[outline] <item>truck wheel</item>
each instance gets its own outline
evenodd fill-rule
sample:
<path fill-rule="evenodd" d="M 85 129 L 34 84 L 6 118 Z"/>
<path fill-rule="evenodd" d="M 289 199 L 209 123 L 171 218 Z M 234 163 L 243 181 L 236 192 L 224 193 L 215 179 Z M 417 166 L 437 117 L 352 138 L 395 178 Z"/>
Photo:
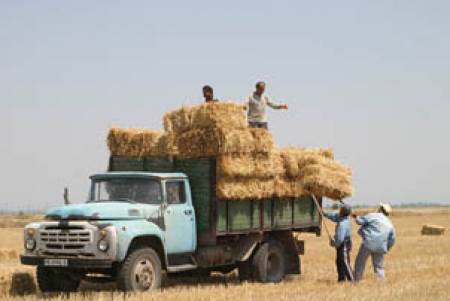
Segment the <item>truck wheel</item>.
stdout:
<path fill-rule="evenodd" d="M 80 278 L 78 275 L 72 274 L 68 271 L 58 271 L 57 269 L 38 266 L 36 272 L 36 276 L 39 288 L 43 293 L 48 292 L 75 292 L 78 290 L 80 282 Z"/>
<path fill-rule="evenodd" d="M 160 288 L 162 279 L 161 261 L 157 253 L 152 248 L 143 248 L 132 251 L 121 265 L 117 278 L 117 284 L 119 289 L 125 291 L 141 292 L 154 290 Z"/>
<path fill-rule="evenodd" d="M 257 281 L 264 282 L 280 282 L 284 278 L 285 274 L 285 254 L 283 246 L 279 242 L 275 241 L 269 241 L 262 244 L 255 254 L 252 263 L 254 276 Z"/>

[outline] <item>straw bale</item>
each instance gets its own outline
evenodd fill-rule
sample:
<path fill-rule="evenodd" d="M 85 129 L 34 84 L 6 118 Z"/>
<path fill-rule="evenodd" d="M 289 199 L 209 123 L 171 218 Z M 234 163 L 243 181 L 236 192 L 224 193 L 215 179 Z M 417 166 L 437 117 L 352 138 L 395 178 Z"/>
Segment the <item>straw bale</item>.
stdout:
<path fill-rule="evenodd" d="M 242 129 L 247 127 L 247 123 L 242 104 L 240 104 L 229 102 L 219 102 L 217 103 L 204 103 L 199 105 L 188 107 L 185 106 L 177 110 L 165 114 L 163 118 L 163 125 L 166 132 L 173 132 L 179 135 L 183 133 L 194 129 L 215 128 Z"/>
<path fill-rule="evenodd" d="M 14 260 L 19 258 L 19 256 L 17 250 L 11 249 L 0 249 L 0 261 Z"/>
<path fill-rule="evenodd" d="M 15 296 L 22 296 L 32 294 L 36 292 L 36 286 L 34 282 L 33 276 L 29 273 L 25 272 L 16 272 L 12 274 L 12 276 L 10 289 L 9 291 L 10 295 Z"/>
<path fill-rule="evenodd" d="M 155 153 L 152 155 L 171 156 L 175 156 L 179 154 L 178 148 L 177 139 L 174 133 L 168 132 L 170 133 L 164 133 L 159 139 L 157 145 L 157 149 Z"/>
<path fill-rule="evenodd" d="M 303 186 L 301 182 L 295 179 L 292 179 L 285 176 L 278 176 L 274 181 L 274 196 L 280 198 L 295 197 L 299 197 L 303 196 L 307 194 L 305 191 Z"/>
<path fill-rule="evenodd" d="M 428 225 L 424 225 L 422 228 L 421 234 L 424 235 L 444 235 L 446 230 L 446 228 L 442 226 L 436 225 L 426 224 Z"/>
<path fill-rule="evenodd" d="M 284 173 L 283 162 L 282 164 L 280 153 L 276 151 L 267 154 L 255 153 L 247 153 L 227 154 L 218 156 L 217 161 L 217 177 L 253 178 L 268 179 L 283 175 Z"/>
<path fill-rule="evenodd" d="M 190 158 L 216 156 L 220 154 L 243 153 L 269 153 L 273 148 L 273 141 L 270 133 L 265 133 L 251 129 L 235 129 L 229 130 L 221 128 L 213 128 L 209 129 L 198 129 L 189 131 L 182 134 L 178 137 L 177 141 L 180 158 Z"/>
<path fill-rule="evenodd" d="M 331 149 L 318 149 L 310 148 L 312 149 L 298 148 L 287 148 L 281 150 L 281 156 L 284 163 L 284 167 L 286 171 L 286 176 L 294 178 L 298 178 L 302 176 L 301 171 L 303 167 L 313 164 L 321 164 L 325 160 L 333 160 L 334 156 Z"/>
<path fill-rule="evenodd" d="M 141 157 L 145 156 L 158 155 L 158 142 L 162 134 L 162 132 L 145 129 L 140 129 L 132 128 L 128 129 L 120 128 L 111 128 L 108 135 L 107 140 L 108 146 L 112 155 L 136 157 Z"/>
<path fill-rule="evenodd" d="M 327 165 L 317 164 L 313 164 L 302 169 L 302 176 L 300 181 L 306 191 L 310 194 L 327 197 L 331 199 L 338 200 L 348 197 L 352 195 L 351 174 L 351 170 L 337 162 L 331 160 Z"/>
<path fill-rule="evenodd" d="M 273 196 L 274 185 L 274 181 L 271 179 L 243 178 L 242 179 L 230 178 L 221 178 L 217 180 L 216 194 L 218 199 L 240 200 L 251 199 L 256 199 L 269 198 Z"/>

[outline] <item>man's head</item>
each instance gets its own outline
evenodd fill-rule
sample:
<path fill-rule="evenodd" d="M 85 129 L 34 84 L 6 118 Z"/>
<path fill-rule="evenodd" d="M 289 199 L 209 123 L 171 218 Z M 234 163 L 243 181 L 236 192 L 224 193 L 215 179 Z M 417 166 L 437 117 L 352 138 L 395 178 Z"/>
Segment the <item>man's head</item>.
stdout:
<path fill-rule="evenodd" d="M 380 202 L 378 211 L 384 214 L 384 215 L 389 216 L 392 212 L 392 208 L 389 204 L 383 203 L 381 203 Z"/>
<path fill-rule="evenodd" d="M 265 91 L 266 84 L 264 83 L 266 82 L 260 81 L 258 82 L 257 82 L 255 86 L 256 92 L 256 94 L 261 96 Z"/>
<path fill-rule="evenodd" d="M 350 215 L 352 211 L 351 206 L 346 204 L 342 204 L 342 206 L 341 206 L 339 211 L 339 215 L 345 217 Z"/>
<path fill-rule="evenodd" d="M 203 95 L 205 99 L 206 102 L 212 101 L 214 96 L 213 93 L 213 88 L 211 86 L 207 85 L 205 85 L 202 90 L 203 90 Z"/>

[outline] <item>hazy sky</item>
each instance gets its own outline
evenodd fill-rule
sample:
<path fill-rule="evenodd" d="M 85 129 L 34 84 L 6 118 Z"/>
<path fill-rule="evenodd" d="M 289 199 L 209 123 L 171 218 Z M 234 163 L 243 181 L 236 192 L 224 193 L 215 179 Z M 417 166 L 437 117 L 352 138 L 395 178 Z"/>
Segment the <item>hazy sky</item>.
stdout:
<path fill-rule="evenodd" d="M 276 141 L 281 146 L 333 147 L 338 159 L 353 167 L 355 192 L 353 203 L 434 201 L 448 202 L 450 198 L 450 42 L 450 1 L 442 1 L 178 1 L 36 1 L 2 0 L 0 6 L 0 209 L 42 209 L 62 203 L 63 186 L 70 186 L 73 201 L 83 201 L 87 195 L 89 174 L 105 170 L 108 159 L 105 137 L 110 126 L 161 128 L 162 113 L 182 105 L 201 102 L 201 85 L 212 84 L 219 99 L 241 100 L 251 92 L 256 80 L 267 80 L 269 94 L 275 99 L 290 104 L 289 112 L 270 112 L 270 125 Z"/>

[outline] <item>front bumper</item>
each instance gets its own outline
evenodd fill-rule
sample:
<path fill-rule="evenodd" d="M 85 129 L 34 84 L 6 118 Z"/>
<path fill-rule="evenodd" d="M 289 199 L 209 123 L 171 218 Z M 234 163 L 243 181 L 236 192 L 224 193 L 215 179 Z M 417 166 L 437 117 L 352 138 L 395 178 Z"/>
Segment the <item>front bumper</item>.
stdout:
<path fill-rule="evenodd" d="M 53 257 L 48 257 L 28 255 L 21 255 L 20 258 L 21 263 L 25 265 L 44 266 L 44 259 L 50 258 L 67 259 L 68 263 L 68 266 L 62 268 L 92 269 L 106 269 L 111 268 L 113 264 L 113 260 L 103 259 L 87 259 L 75 258 Z"/>

